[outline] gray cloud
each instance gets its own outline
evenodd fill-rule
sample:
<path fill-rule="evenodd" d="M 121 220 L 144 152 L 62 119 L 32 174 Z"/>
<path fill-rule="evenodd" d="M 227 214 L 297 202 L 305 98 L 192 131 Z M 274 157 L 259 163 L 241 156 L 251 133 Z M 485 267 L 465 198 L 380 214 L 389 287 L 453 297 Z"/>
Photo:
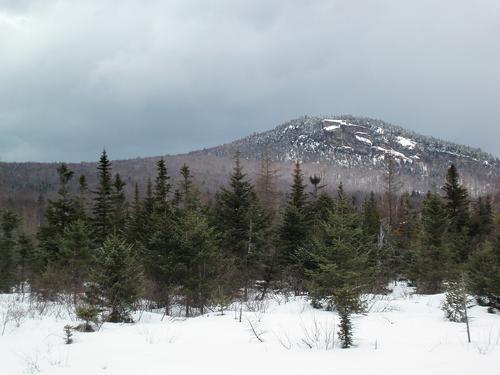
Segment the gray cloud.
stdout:
<path fill-rule="evenodd" d="M 498 155 L 500 143 L 500 100 L 497 92 L 500 85 L 500 48 L 497 39 L 500 34 L 500 3 L 495 0 L 467 1 L 463 0 L 421 1 L 382 0 L 378 1 L 287 0 L 239 2 L 231 1 L 152 0 L 147 2 L 136 0 L 59 0 L 29 1 L 2 1 L 0 11 L 0 160 L 13 160 L 93 160 L 105 145 L 113 158 L 121 158 L 183 152 L 222 143 L 253 132 L 265 130 L 289 119 L 306 114 L 356 114 L 380 118 L 426 134 L 480 147 Z"/>

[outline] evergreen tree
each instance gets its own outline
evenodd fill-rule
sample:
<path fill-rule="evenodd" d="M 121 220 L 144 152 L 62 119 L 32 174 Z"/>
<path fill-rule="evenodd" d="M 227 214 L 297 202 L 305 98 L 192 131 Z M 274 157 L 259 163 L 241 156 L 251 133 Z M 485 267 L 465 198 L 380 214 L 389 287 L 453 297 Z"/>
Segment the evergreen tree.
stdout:
<path fill-rule="evenodd" d="M 450 277 L 450 254 L 448 242 L 448 230 L 449 222 L 446 207 L 441 197 L 436 194 L 429 193 L 424 202 L 424 206 L 422 214 L 422 230 L 419 241 L 419 250 L 417 264 L 417 277 L 418 287 L 421 292 L 428 293 L 437 293 L 441 291 L 443 281 Z"/>
<path fill-rule="evenodd" d="M 457 262 L 462 263 L 466 262 L 472 249 L 472 246 L 469 240 L 469 227 L 470 223 L 469 200 L 467 191 L 459 181 L 459 175 L 454 163 L 449 168 L 447 173 L 446 182 L 442 189 L 445 193 L 446 205 L 449 221 L 449 226 L 448 230 L 450 235 L 449 238 L 451 250 L 453 253 Z"/>
<path fill-rule="evenodd" d="M 121 178 L 120 174 L 116 173 L 113 183 L 113 188 L 111 196 L 112 207 L 111 222 L 112 227 L 114 232 L 124 232 L 128 216 L 128 204 L 126 200 L 124 189 L 126 184 Z"/>
<path fill-rule="evenodd" d="M 178 245 L 178 227 L 171 202 L 168 197 L 170 190 L 169 178 L 164 160 L 162 157 L 157 163 L 157 174 L 154 189 L 149 181 L 148 182 L 146 198 L 144 204 L 144 221 L 145 229 L 144 262 L 147 278 L 152 281 L 154 288 L 153 297 L 161 307 L 165 307 L 167 315 L 169 312 L 171 301 L 172 293 L 179 285 L 176 279 L 175 270 Z"/>
<path fill-rule="evenodd" d="M 494 228 L 494 218 L 490 195 L 485 197 L 478 197 L 478 198 L 473 207 L 474 208 L 471 217 L 470 234 L 474 239 L 476 243 L 481 243 L 488 239 L 493 232 Z"/>
<path fill-rule="evenodd" d="M 381 219 L 374 193 L 371 191 L 369 198 L 366 199 L 363 204 L 363 229 L 365 234 L 370 238 L 373 243 L 378 243 L 378 239 L 380 232 L 381 223 Z"/>
<path fill-rule="evenodd" d="M 470 282 L 471 291 L 477 298 L 481 304 L 485 304 L 500 310 L 500 236 L 494 243 L 486 241 L 473 253 L 469 260 L 467 269 Z"/>
<path fill-rule="evenodd" d="M 0 293 L 10 293 L 16 284 L 16 232 L 18 229 L 20 222 L 19 218 L 12 212 L 7 210 L 0 213 Z"/>
<path fill-rule="evenodd" d="M 105 239 L 112 231 L 112 219 L 113 211 L 112 186 L 111 163 L 108 158 L 105 150 L 103 149 L 97 169 L 98 169 L 98 175 L 99 181 L 97 190 L 93 192 L 95 194 L 93 211 L 94 215 L 94 229 L 96 242 L 98 245 L 102 245 Z"/>
<path fill-rule="evenodd" d="M 168 196 L 170 192 L 171 186 L 169 182 L 170 178 L 168 175 L 165 161 L 162 157 L 157 163 L 157 176 L 155 182 L 154 198 L 155 206 L 155 210 L 157 214 L 166 215 L 170 214 L 169 210 L 171 209 L 170 205 L 170 201 L 168 200 Z"/>
<path fill-rule="evenodd" d="M 190 316 L 190 310 L 193 306 L 197 307 L 202 314 L 211 296 L 216 290 L 219 272 L 219 265 L 222 261 L 220 257 L 220 251 L 214 228 L 211 227 L 207 219 L 200 211 L 194 210 L 186 210 L 179 219 L 179 234 L 175 268 L 176 277 L 180 285 L 186 308 L 186 316 Z"/>
<path fill-rule="evenodd" d="M 126 232 L 128 241 L 133 244 L 138 248 L 143 247 L 146 243 L 146 238 L 144 235 L 146 230 L 145 219 L 145 211 L 143 203 L 141 200 L 140 195 L 138 184 L 136 183 L 134 187 L 134 197 L 131 206 L 130 215 L 129 219 L 127 223 Z"/>
<path fill-rule="evenodd" d="M 17 280 L 19 285 L 19 289 L 20 293 L 25 294 L 25 284 L 31 284 L 33 276 L 32 271 L 33 266 L 35 259 L 35 250 L 33 242 L 30 236 L 23 233 L 18 236 L 17 246 L 18 248 L 17 252 L 18 254 L 17 264 L 18 272 Z"/>
<path fill-rule="evenodd" d="M 392 250 L 388 269 L 392 269 L 394 275 L 402 275 L 414 282 L 417 277 L 417 269 L 416 265 L 417 261 L 418 245 L 419 236 L 421 231 L 418 211 L 411 202 L 409 193 L 405 193 L 401 198 L 399 214 L 398 215 L 399 220 L 397 226 L 392 232 L 392 236 L 385 241 L 390 245 Z"/>
<path fill-rule="evenodd" d="M 222 251 L 225 256 L 233 260 L 235 268 L 239 271 L 237 283 L 244 291 L 244 298 L 246 299 L 248 289 L 251 285 L 251 281 L 255 280 L 262 275 L 262 265 L 261 260 L 263 256 L 269 249 L 265 234 L 269 229 L 269 218 L 261 208 L 256 196 L 253 185 L 247 180 L 240 162 L 240 157 L 238 152 L 235 158 L 235 165 L 230 180 L 229 188 L 223 188 L 217 195 L 214 216 L 214 223 L 220 234 Z"/>
<path fill-rule="evenodd" d="M 352 206 L 340 185 L 335 209 L 330 211 L 328 219 L 323 224 L 324 235 L 316 239 L 314 253 L 318 266 L 316 270 L 311 271 L 312 280 L 310 288 L 310 295 L 315 299 L 327 298 L 336 308 L 341 318 L 339 329 L 339 335 L 344 348 L 350 347 L 352 343 L 352 327 L 350 321 L 350 314 L 361 311 L 362 305 L 359 297 L 363 291 L 368 289 L 369 284 L 373 277 L 373 270 L 369 263 L 370 244 L 363 232 L 362 223 L 358 214 Z"/>
<path fill-rule="evenodd" d="M 185 164 L 180 168 L 181 179 L 178 187 L 175 192 L 175 204 L 178 210 L 185 211 L 197 210 L 200 209 L 200 203 L 199 194 L 193 184 L 193 176 L 191 175 L 189 167 Z"/>
<path fill-rule="evenodd" d="M 304 270 L 312 267 L 312 261 L 305 248 L 305 244 L 308 238 L 309 222 L 307 215 L 307 197 L 305 191 L 304 177 L 301 168 L 300 164 L 297 160 L 293 175 L 293 182 L 286 206 L 283 215 L 282 223 L 279 228 L 278 239 L 278 245 L 280 262 L 284 275 L 296 293 L 303 289 L 304 274 Z"/>
<path fill-rule="evenodd" d="M 88 275 L 88 271 L 92 263 L 92 249 L 91 232 L 84 220 L 77 220 L 66 228 L 64 232 L 59 238 L 59 247 L 61 255 L 60 261 L 57 267 L 63 271 L 66 290 L 72 294 L 74 303 L 76 304 L 79 293 L 82 292 L 84 283 L 87 279 Z"/>
<path fill-rule="evenodd" d="M 69 185 L 73 176 L 73 172 L 63 163 L 58 167 L 59 181 L 59 188 L 58 195 L 56 200 L 49 200 L 47 210 L 45 216 L 46 225 L 40 228 L 37 235 L 39 242 L 35 261 L 34 270 L 38 276 L 42 276 L 44 280 L 44 284 L 51 284 L 55 287 L 64 284 L 62 280 L 58 283 L 53 279 L 59 277 L 52 272 L 48 272 L 48 269 L 55 270 L 60 270 L 59 266 L 64 263 L 64 256 L 61 252 L 60 245 L 60 239 L 64 234 L 66 230 L 70 226 L 83 215 L 82 211 L 82 207 L 78 199 L 73 196 L 69 193 Z"/>
<path fill-rule="evenodd" d="M 112 322 L 128 322 L 132 320 L 130 314 L 135 304 L 142 294 L 143 288 L 143 278 L 142 269 L 132 245 L 128 244 L 125 239 L 118 235 L 112 234 L 105 241 L 102 247 L 98 249 L 95 260 L 95 266 L 92 270 L 92 274 L 90 288 L 87 292 L 87 298 L 94 305 L 100 306 L 108 312 L 107 321 Z"/>

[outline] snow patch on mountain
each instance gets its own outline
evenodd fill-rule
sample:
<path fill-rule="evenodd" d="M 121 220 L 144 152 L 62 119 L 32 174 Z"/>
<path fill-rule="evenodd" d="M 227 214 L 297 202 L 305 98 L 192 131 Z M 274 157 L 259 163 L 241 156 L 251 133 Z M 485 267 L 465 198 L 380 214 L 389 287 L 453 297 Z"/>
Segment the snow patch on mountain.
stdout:
<path fill-rule="evenodd" d="M 365 143 L 371 146 L 372 145 L 372 141 L 366 138 L 360 136 L 356 134 L 355 137 L 358 141 Z"/>
<path fill-rule="evenodd" d="M 408 148 L 409 149 L 414 149 L 417 143 L 414 141 L 408 138 L 400 136 L 397 136 L 396 139 L 397 142 L 404 147 Z"/>

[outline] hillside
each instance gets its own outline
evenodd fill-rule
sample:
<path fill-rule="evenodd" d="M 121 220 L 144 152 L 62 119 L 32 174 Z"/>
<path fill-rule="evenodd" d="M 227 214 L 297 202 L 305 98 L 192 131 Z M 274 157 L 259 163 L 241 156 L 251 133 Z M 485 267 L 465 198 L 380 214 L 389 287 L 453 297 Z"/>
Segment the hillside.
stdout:
<path fill-rule="evenodd" d="M 166 155 L 169 172 L 175 181 L 178 177 L 178 169 L 185 163 L 190 166 L 196 182 L 206 199 L 210 199 L 219 187 L 227 182 L 227 177 L 232 168 L 234 154 L 237 149 L 241 152 L 245 169 L 250 178 L 255 178 L 263 154 L 267 154 L 274 160 L 279 171 L 278 187 L 283 193 L 287 189 L 294 160 L 301 159 L 306 176 L 318 173 L 328 185 L 327 189 L 332 191 L 341 181 L 350 192 L 383 191 L 384 159 L 386 154 L 393 155 L 399 166 L 399 172 L 403 190 L 425 192 L 429 190 L 439 190 L 443 183 L 447 167 L 453 162 L 457 165 L 465 185 L 474 196 L 494 192 L 500 178 L 500 161 L 493 156 L 476 149 L 417 134 L 404 128 L 373 119 L 349 116 L 325 117 L 304 117 L 287 122 L 269 131 L 252 135 L 221 146 L 178 155 Z M 52 196 L 57 189 L 56 163 L 0 163 L 0 205 L 13 208 L 22 214 L 28 227 L 35 227 L 39 222 L 44 202 Z M 159 157 L 149 157 L 113 161 L 114 171 L 124 175 L 129 195 L 137 182 L 143 192 L 148 178 L 155 175 L 155 163 Z M 91 187 L 96 181 L 95 163 L 71 163 L 70 167 L 76 175 L 85 174 Z M 111 158 L 114 150 L 108 150 Z"/>

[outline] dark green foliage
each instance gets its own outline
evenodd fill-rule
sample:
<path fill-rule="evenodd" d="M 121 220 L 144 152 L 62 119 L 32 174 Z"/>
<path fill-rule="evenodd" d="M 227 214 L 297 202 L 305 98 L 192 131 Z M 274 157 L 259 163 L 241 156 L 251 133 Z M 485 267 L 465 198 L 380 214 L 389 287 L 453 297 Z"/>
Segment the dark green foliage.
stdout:
<path fill-rule="evenodd" d="M 67 325 L 65 326 L 64 327 L 64 338 L 65 344 L 69 345 L 69 344 L 73 343 L 73 335 L 72 331 L 73 329 L 71 326 Z"/>
<path fill-rule="evenodd" d="M 371 192 L 369 198 L 367 198 L 363 204 L 363 228 L 364 232 L 370 239 L 374 243 L 378 243 L 378 238 L 380 233 L 381 221 L 381 217 L 378 208 L 377 202 L 375 196 L 373 192 Z"/>
<path fill-rule="evenodd" d="M 490 195 L 485 197 L 479 197 L 473 206 L 473 210 L 471 220 L 470 231 L 470 235 L 472 236 L 476 243 L 481 243 L 488 239 L 493 232 L 494 228 L 494 220 L 493 209 Z"/>
<path fill-rule="evenodd" d="M 397 225 L 391 233 L 388 242 L 392 250 L 389 265 L 389 269 L 393 271 L 393 275 L 397 277 L 402 276 L 409 278 L 413 283 L 416 279 L 416 267 L 418 255 L 418 243 L 421 231 L 419 216 L 419 211 L 411 201 L 410 194 L 406 193 L 401 197 L 399 208 L 400 207 L 398 215 L 399 220 Z"/>
<path fill-rule="evenodd" d="M 124 238 L 118 235 L 113 234 L 106 239 L 102 247 L 98 249 L 95 259 L 95 265 L 92 271 L 90 288 L 87 292 L 87 298 L 93 306 L 99 306 L 107 310 L 108 314 L 106 320 L 110 322 L 126 322 L 131 321 L 130 313 L 133 309 L 134 305 L 141 296 L 143 291 L 143 277 L 142 268 L 132 245 L 128 244 Z"/>
<path fill-rule="evenodd" d="M 98 176 L 99 180 L 97 189 L 95 192 L 93 212 L 94 216 L 94 232 L 97 246 L 100 246 L 108 235 L 112 233 L 113 201 L 113 193 L 111 169 L 111 163 L 108 158 L 105 150 L 103 150 L 97 169 L 98 169 Z"/>
<path fill-rule="evenodd" d="M 469 203 L 469 199 L 467 191 L 459 181 L 459 174 L 454 164 L 449 167 L 446 178 L 446 182 L 442 189 L 445 193 L 446 208 L 449 220 L 449 235 L 450 249 L 454 255 L 456 262 L 461 263 L 466 262 L 472 250 L 472 246 L 470 242 L 469 233 L 470 220 Z"/>
<path fill-rule="evenodd" d="M 278 229 L 278 240 L 279 262 L 284 274 L 283 277 L 290 285 L 296 293 L 303 289 L 305 276 L 304 269 L 312 267 L 312 261 L 305 247 L 309 232 L 309 223 L 307 201 L 303 174 L 299 163 L 297 160 L 293 175 L 293 182 L 286 206 L 284 210 L 282 222 Z"/>
<path fill-rule="evenodd" d="M 19 292 L 24 293 L 26 284 L 32 283 L 33 279 L 33 271 L 35 259 L 35 248 L 32 239 L 28 235 L 24 234 L 20 234 L 17 241 L 17 271 L 18 273 L 17 280 L 19 284 Z"/>
<path fill-rule="evenodd" d="M 180 291 L 183 296 L 186 309 L 186 315 L 189 316 L 191 307 L 197 307 L 202 314 L 217 286 L 219 273 L 222 262 L 220 250 L 215 230 L 210 224 L 202 208 L 198 194 L 193 185 L 188 165 L 183 165 L 180 171 L 182 178 L 176 191 L 175 203 L 177 220 L 176 237 L 177 247 L 175 255 L 175 262 L 174 271 L 176 282 L 180 286 Z"/>
<path fill-rule="evenodd" d="M 174 270 L 177 281 L 182 286 L 180 291 L 184 298 L 186 309 L 186 316 L 190 315 L 190 307 L 194 306 L 199 308 L 200 312 L 203 313 L 204 309 L 214 292 L 217 286 L 220 264 L 221 266 L 220 251 L 214 229 L 210 226 L 208 220 L 199 211 L 187 210 L 181 217 L 179 221 L 178 234 L 178 245 Z"/>
<path fill-rule="evenodd" d="M 12 211 L 2 211 L 0 214 L 0 293 L 10 293 L 12 289 L 16 284 L 16 232 L 19 226 L 20 222 L 19 218 Z"/>
<path fill-rule="evenodd" d="M 327 220 L 323 224 L 323 235 L 315 240 L 313 255 L 318 265 L 317 269 L 311 272 L 313 283 L 313 294 L 321 298 L 335 298 L 336 292 L 343 288 L 358 290 L 367 290 L 369 283 L 372 279 L 374 270 L 370 265 L 369 256 L 374 246 L 365 237 L 359 215 L 355 210 L 340 186 L 335 208 L 331 211 Z"/>
<path fill-rule="evenodd" d="M 73 174 L 63 162 L 58 169 L 60 187 L 58 192 L 58 196 L 56 200 L 49 200 L 47 210 L 45 215 L 46 225 L 40 228 L 38 234 L 39 246 L 37 271 L 43 274 L 50 263 L 62 263 L 59 245 L 59 240 L 64 234 L 65 230 L 83 215 L 82 207 L 79 201 L 69 193 L 69 189 L 68 185 L 73 177 Z"/>
<path fill-rule="evenodd" d="M 472 254 L 467 267 L 471 291 L 482 302 L 484 302 L 490 306 L 500 309 L 500 237 L 495 243 L 487 242 L 483 244 Z"/>
<path fill-rule="evenodd" d="M 429 193 L 424 202 L 424 206 L 422 214 L 422 230 L 419 240 L 419 249 L 417 263 L 417 279 L 419 291 L 425 293 L 439 293 L 442 289 L 442 284 L 450 275 L 450 253 L 448 241 L 448 233 L 449 221 L 446 207 L 441 197 L 436 194 Z"/>
<path fill-rule="evenodd" d="M 369 258 L 373 245 L 364 234 L 361 220 L 358 213 L 353 208 L 348 198 L 340 185 L 335 209 L 330 212 L 328 219 L 323 224 L 324 235 L 315 240 L 314 256 L 319 267 L 311 272 L 312 279 L 310 287 L 310 295 L 315 299 L 329 298 L 331 304 L 334 304 L 341 317 L 340 331 L 339 333 L 343 347 L 350 347 L 352 343 L 352 331 L 350 321 L 351 313 L 359 312 L 362 308 L 360 298 L 362 291 L 367 290 L 374 276 L 374 266 L 370 264 Z"/>
<path fill-rule="evenodd" d="M 60 250 L 60 257 L 56 263 L 51 264 L 61 271 L 57 276 L 63 278 L 65 290 L 73 294 L 74 303 L 76 302 L 78 294 L 83 291 L 83 283 L 88 277 L 88 269 L 92 261 L 93 249 L 91 238 L 91 231 L 88 225 L 82 220 L 77 220 L 65 229 L 64 233 L 58 238 L 58 247 Z"/>
<path fill-rule="evenodd" d="M 128 217 L 128 204 L 126 200 L 124 189 L 126 183 L 122 180 L 120 175 L 117 173 L 115 176 L 113 183 L 112 195 L 111 196 L 112 206 L 111 223 L 113 232 L 124 232 Z"/>
<path fill-rule="evenodd" d="M 93 306 L 87 305 L 77 306 L 76 313 L 78 319 L 83 320 L 85 324 L 80 328 L 84 332 L 93 332 L 94 330 L 92 324 L 97 324 L 99 321 L 99 309 Z"/>
<path fill-rule="evenodd" d="M 456 280 L 445 282 L 445 300 L 443 304 L 442 309 L 445 314 L 445 318 L 453 322 L 465 323 L 467 319 L 467 315 L 466 311 L 468 303 L 467 286 L 464 278 L 460 278 L 457 282 Z"/>
<path fill-rule="evenodd" d="M 233 261 L 235 269 L 239 271 L 237 275 L 237 280 L 233 286 L 244 288 L 245 299 L 247 290 L 251 285 L 251 281 L 258 279 L 262 274 L 262 258 L 269 249 L 269 244 L 266 240 L 266 234 L 269 229 L 270 220 L 258 202 L 253 186 L 243 172 L 238 153 L 235 158 L 235 165 L 230 180 L 229 188 L 223 188 L 217 195 L 213 218 L 221 240 L 220 244 L 224 256 Z"/>
<path fill-rule="evenodd" d="M 170 177 L 168 175 L 165 161 L 162 157 L 157 163 L 157 176 L 155 181 L 154 198 L 154 204 L 155 212 L 160 215 L 169 215 L 171 207 L 170 202 L 168 199 L 168 196 L 170 192 L 171 186 L 169 182 Z"/>

